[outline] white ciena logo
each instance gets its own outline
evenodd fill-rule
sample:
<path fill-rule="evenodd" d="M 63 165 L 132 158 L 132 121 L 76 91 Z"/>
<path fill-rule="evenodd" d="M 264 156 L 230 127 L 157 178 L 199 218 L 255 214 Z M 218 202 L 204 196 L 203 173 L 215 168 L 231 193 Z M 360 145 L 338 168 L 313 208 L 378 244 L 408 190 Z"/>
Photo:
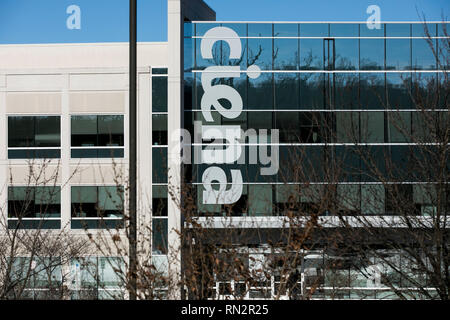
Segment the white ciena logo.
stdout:
<path fill-rule="evenodd" d="M 224 117 L 230 119 L 235 119 L 242 113 L 243 107 L 242 97 L 236 89 L 228 85 L 221 84 L 213 85 L 213 80 L 223 78 L 239 78 L 242 71 L 239 66 L 212 66 L 205 69 L 201 75 L 201 81 L 204 92 L 201 101 L 201 109 L 204 119 L 208 122 L 213 122 L 212 110 L 213 108 Z M 203 204 L 231 204 L 237 202 L 242 194 L 242 174 L 240 170 L 231 170 L 231 189 L 225 190 L 228 184 L 226 172 L 221 167 L 213 166 L 206 169 L 202 176 L 202 183 L 204 187 L 203 196 Z M 242 153 L 243 147 L 239 145 L 240 133 L 240 126 L 206 126 L 202 131 L 202 139 L 225 138 L 233 146 L 222 150 L 222 146 L 210 146 L 202 151 L 202 163 L 234 163 Z M 225 27 L 214 27 L 205 33 L 201 42 L 201 54 L 203 59 L 213 59 L 213 47 L 216 42 L 223 41 L 229 45 L 229 59 L 240 59 L 242 54 L 242 43 L 237 33 L 232 29 Z M 259 66 L 254 65 L 245 70 L 250 78 L 258 78 L 261 73 Z M 219 102 L 223 99 L 230 103 L 230 107 L 226 108 Z M 212 184 L 217 184 L 218 188 L 214 189 Z"/>

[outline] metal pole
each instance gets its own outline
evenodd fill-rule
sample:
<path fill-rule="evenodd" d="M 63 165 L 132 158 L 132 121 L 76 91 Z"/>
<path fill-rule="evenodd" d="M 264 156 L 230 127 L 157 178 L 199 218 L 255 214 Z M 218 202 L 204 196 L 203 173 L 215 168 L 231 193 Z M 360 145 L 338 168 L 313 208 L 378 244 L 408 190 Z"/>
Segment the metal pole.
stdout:
<path fill-rule="evenodd" d="M 130 300 L 136 300 L 137 296 L 137 214 L 137 184 L 136 180 L 137 176 L 137 106 L 136 108 L 137 81 L 137 0 L 130 0 L 129 8 L 130 12 L 129 41 L 129 130 L 129 213 L 130 217 L 129 224 L 129 274 L 130 278 L 129 285 L 129 296 Z"/>

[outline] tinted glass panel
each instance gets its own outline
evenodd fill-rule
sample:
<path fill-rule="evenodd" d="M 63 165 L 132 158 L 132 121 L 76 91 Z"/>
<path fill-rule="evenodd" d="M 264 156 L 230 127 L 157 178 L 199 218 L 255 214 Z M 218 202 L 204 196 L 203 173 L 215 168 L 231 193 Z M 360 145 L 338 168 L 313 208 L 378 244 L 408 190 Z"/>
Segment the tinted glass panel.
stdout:
<path fill-rule="evenodd" d="M 8 117 L 8 147 L 34 147 L 34 117 Z"/>
<path fill-rule="evenodd" d="M 71 146 L 98 146 L 97 137 L 97 116 L 93 115 L 91 116 L 71 116 L 71 127 L 72 135 L 71 137 L 72 141 Z"/>
<path fill-rule="evenodd" d="M 360 70 L 380 70 L 384 69 L 384 39 L 360 39 Z"/>
<path fill-rule="evenodd" d="M 427 40 L 419 39 L 412 39 L 412 64 L 414 69 L 423 70 L 436 70 L 436 58 L 430 45 Z M 431 44 L 435 50 L 436 47 L 436 43 L 434 40 Z"/>
<path fill-rule="evenodd" d="M 386 39 L 386 70 L 409 70 L 411 67 L 411 56 L 410 39 Z"/>
<path fill-rule="evenodd" d="M 152 249 L 153 253 L 160 254 L 166 254 L 167 252 L 167 246 L 168 226 L 167 219 L 153 219 L 152 228 Z"/>
<path fill-rule="evenodd" d="M 248 36 L 251 37 L 271 37 L 272 35 L 272 24 L 262 23 L 252 23 L 248 24 Z"/>
<path fill-rule="evenodd" d="M 152 137 L 153 145 L 167 145 L 167 115 L 152 115 Z"/>
<path fill-rule="evenodd" d="M 168 88 L 167 85 L 167 77 L 152 77 L 152 108 L 153 112 L 167 112 L 167 92 Z"/>
<path fill-rule="evenodd" d="M 124 138 L 123 116 L 119 115 L 109 115 L 105 116 L 98 116 L 98 146 L 124 146 L 123 136 Z"/>
<path fill-rule="evenodd" d="M 386 36 L 389 37 L 410 37 L 411 33 L 411 25 L 402 23 L 400 24 L 386 24 L 385 29 L 386 27 Z"/>
<path fill-rule="evenodd" d="M 274 66 L 275 70 L 298 70 L 299 52 L 299 39 L 274 39 Z"/>
<path fill-rule="evenodd" d="M 320 23 L 322 24 L 308 23 L 302 23 L 304 24 L 300 24 L 300 36 L 303 37 L 326 37 L 329 35 L 328 30 L 328 24 Z"/>
<path fill-rule="evenodd" d="M 274 23 L 274 36 L 277 37 L 298 37 L 299 35 L 299 25 L 294 23 L 289 23 L 284 24 L 280 23 L 276 23 L 275 25 Z"/>
<path fill-rule="evenodd" d="M 167 148 L 153 148 L 152 151 L 152 165 L 153 183 L 167 183 Z"/>
<path fill-rule="evenodd" d="M 290 74 L 275 74 L 275 109 L 299 109 L 299 74 Z"/>
<path fill-rule="evenodd" d="M 333 37 L 357 37 L 359 34 L 359 25 L 357 24 L 335 24 L 331 23 L 330 26 L 330 36 Z"/>
<path fill-rule="evenodd" d="M 324 60 L 323 53 L 324 55 L 323 48 L 323 39 L 300 39 L 300 70 L 319 70 L 323 68 L 323 58 Z"/>

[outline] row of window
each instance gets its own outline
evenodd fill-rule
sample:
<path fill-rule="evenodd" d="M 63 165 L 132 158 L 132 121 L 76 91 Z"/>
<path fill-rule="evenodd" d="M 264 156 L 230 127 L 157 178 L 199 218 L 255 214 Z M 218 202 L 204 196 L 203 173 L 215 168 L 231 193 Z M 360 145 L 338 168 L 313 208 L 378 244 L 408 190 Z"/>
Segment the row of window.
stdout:
<path fill-rule="evenodd" d="M 120 186 L 71 186 L 71 229 L 124 228 L 123 214 L 124 210 L 124 188 Z M 61 188 L 57 186 L 19 187 L 20 186 L 8 187 L 8 228 L 39 229 L 61 229 Z M 167 186 L 155 185 L 152 193 L 153 239 L 153 251 L 162 254 L 167 252 L 167 198 L 168 193 Z"/>
<path fill-rule="evenodd" d="M 328 54 L 333 60 L 333 69 L 338 70 L 437 70 L 437 59 L 433 52 L 427 39 L 409 39 L 411 25 L 398 24 L 394 27 L 405 29 L 402 36 L 407 39 L 382 39 L 385 37 L 384 30 L 375 30 L 378 34 L 377 38 L 343 39 L 334 37 L 359 37 L 358 24 L 355 30 L 342 30 L 342 34 L 338 36 L 331 32 L 327 32 L 328 28 L 327 24 L 319 25 L 323 29 L 321 33 L 310 37 L 324 37 L 317 39 L 284 39 L 279 37 L 286 37 L 286 31 L 272 29 L 272 25 L 258 24 L 256 28 L 263 26 L 268 30 L 263 32 L 265 36 L 274 38 L 240 38 L 243 48 L 239 64 L 244 69 L 253 64 L 257 65 L 263 70 L 328 70 L 329 66 L 325 58 Z M 213 59 L 204 59 L 201 54 L 201 45 L 202 39 L 185 38 L 185 71 L 193 70 L 200 70 L 212 65 L 235 65 L 229 58 L 229 47 L 218 40 L 213 46 Z M 241 29 L 247 25 L 236 25 L 228 26 L 241 36 L 245 37 L 247 32 Z M 440 47 L 445 48 L 446 39 L 436 39 L 431 41 L 435 48 Z M 415 25 L 416 33 L 420 33 L 419 37 L 425 37 L 424 25 Z M 303 36 L 301 30 L 298 35 L 297 25 L 290 25 L 295 28 L 291 32 L 290 37 Z M 196 28 L 200 27 L 205 31 L 216 26 L 205 24 L 197 24 Z M 432 36 L 436 36 L 436 25 L 432 25 L 435 29 L 429 30 Z M 253 34 L 250 30 L 256 25 L 248 24 L 248 33 Z M 392 36 L 387 32 L 387 37 Z M 389 31 L 390 26 L 385 30 Z M 444 58 L 442 63 L 446 63 Z"/>
<path fill-rule="evenodd" d="M 436 214 L 438 205 L 437 188 L 432 185 L 415 184 L 379 185 L 342 185 L 312 185 L 307 186 L 295 185 L 243 185 L 243 194 L 237 203 L 230 205 L 205 205 L 202 201 L 203 186 L 197 186 L 197 209 L 201 215 L 263 216 L 306 215 L 314 212 L 325 215 L 331 215 L 339 213 L 355 215 L 402 215 L 406 214 L 431 216 Z M 442 210 L 450 210 L 450 191 L 447 190 L 447 201 L 443 200 Z"/>
<path fill-rule="evenodd" d="M 211 112 L 214 121 L 208 123 L 204 118 L 202 113 L 187 111 L 184 118 L 185 126 L 190 132 L 194 132 L 194 121 L 200 121 L 202 125 L 239 125 L 243 130 L 252 129 L 256 130 L 256 135 L 260 129 L 279 129 L 279 143 L 323 143 L 327 142 L 346 143 L 388 143 L 411 142 L 428 142 L 439 141 L 444 137 L 448 121 L 448 112 L 412 112 L 408 111 L 396 112 L 379 112 L 375 111 L 361 112 L 316 112 L 278 111 L 244 112 L 238 117 L 234 119 L 229 119 L 217 112 Z M 271 132 L 268 131 L 269 141 L 271 141 Z M 167 137 L 167 131 L 164 131 L 165 137 Z M 248 136 L 245 141 L 249 142 Z"/>
<path fill-rule="evenodd" d="M 7 294 L 12 299 L 18 298 L 20 299 L 41 300 L 62 299 L 64 294 L 63 281 L 66 281 L 67 287 L 70 291 L 70 295 L 71 299 L 114 299 L 123 298 L 124 288 L 123 278 L 125 265 L 123 258 L 117 257 L 84 257 L 70 259 L 70 273 L 63 276 L 61 257 L 41 257 L 37 256 L 32 259 L 29 257 L 18 257 L 14 258 L 10 274 L 11 279 L 21 284 L 16 286 L 16 289 L 23 289 L 23 293 L 13 290 Z"/>
<path fill-rule="evenodd" d="M 250 78 L 244 74 L 237 78 L 216 78 L 215 83 L 231 86 L 238 91 L 243 101 L 243 110 L 328 110 L 375 109 L 379 110 L 392 109 L 445 109 L 448 99 L 444 76 L 436 73 L 383 73 L 337 73 L 333 74 L 313 73 L 270 73 L 262 73 L 259 78 L 255 79 Z M 185 73 L 185 95 L 184 100 L 185 110 L 201 110 L 201 102 L 204 92 L 201 82 L 201 73 Z M 228 108 L 224 101 L 220 101 L 224 107 Z"/>
<path fill-rule="evenodd" d="M 201 37 L 209 30 L 214 27 L 221 26 L 231 28 L 241 37 L 342 37 L 422 37 L 426 36 L 424 23 L 380 23 L 378 28 L 373 28 L 372 24 L 362 23 L 218 23 L 214 22 L 210 23 L 194 23 L 186 22 L 184 25 L 184 37 L 190 37 L 194 36 Z M 437 36 L 442 37 L 446 36 L 444 31 L 448 23 L 426 23 L 426 27 L 430 36 L 434 37 Z"/>
<path fill-rule="evenodd" d="M 73 115 L 71 118 L 71 158 L 111 158 L 124 156 L 124 120 L 123 115 Z M 61 154 L 61 125 L 60 116 L 8 116 L 8 159 L 49 158 L 60 158 Z"/>

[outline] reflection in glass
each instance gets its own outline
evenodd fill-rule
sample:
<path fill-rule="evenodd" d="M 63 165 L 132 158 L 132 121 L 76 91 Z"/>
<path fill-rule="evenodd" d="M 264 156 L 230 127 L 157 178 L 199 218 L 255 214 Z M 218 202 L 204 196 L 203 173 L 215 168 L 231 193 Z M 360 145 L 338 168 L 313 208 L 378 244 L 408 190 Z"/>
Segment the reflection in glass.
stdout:
<path fill-rule="evenodd" d="M 409 70 L 411 67 L 411 63 L 410 59 L 411 55 L 410 40 L 408 39 L 386 39 L 386 70 Z"/>
<path fill-rule="evenodd" d="M 296 39 L 274 39 L 274 70 L 298 70 L 299 52 L 299 41 Z"/>
<path fill-rule="evenodd" d="M 360 39 L 360 70 L 384 70 L 384 39 Z"/>
<path fill-rule="evenodd" d="M 279 110 L 284 109 L 298 109 L 299 105 L 299 75 L 292 73 L 288 73 L 286 74 L 275 74 L 275 108 Z"/>
<path fill-rule="evenodd" d="M 300 39 L 300 70 L 321 70 L 323 67 L 323 39 Z"/>

